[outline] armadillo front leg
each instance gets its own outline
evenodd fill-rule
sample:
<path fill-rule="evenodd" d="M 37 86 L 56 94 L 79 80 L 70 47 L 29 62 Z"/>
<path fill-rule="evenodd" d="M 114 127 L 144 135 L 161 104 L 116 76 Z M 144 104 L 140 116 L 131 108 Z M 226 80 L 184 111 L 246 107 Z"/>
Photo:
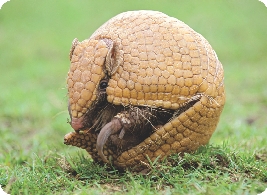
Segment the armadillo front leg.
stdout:
<path fill-rule="evenodd" d="M 103 148 L 107 141 L 110 136 L 117 133 L 121 130 L 122 131 L 124 131 L 124 129 L 122 129 L 123 125 L 119 119 L 114 117 L 111 121 L 112 122 L 107 123 L 101 130 L 97 138 L 96 148 L 100 157 L 101 157 L 104 162 L 108 163 L 108 161 L 103 152 Z"/>
<path fill-rule="evenodd" d="M 152 129 L 153 127 L 152 123 L 156 117 L 153 114 L 153 110 L 145 107 L 141 108 L 137 107 L 130 107 L 125 110 L 119 113 L 108 123 L 102 128 L 97 138 L 96 148 L 100 157 L 101 157 L 104 162 L 109 163 L 103 152 L 103 147 L 107 142 L 110 137 L 113 143 L 112 144 L 121 149 L 122 151 L 125 150 L 132 145 L 138 144 L 150 133 L 147 129 Z M 145 128 L 143 127 L 147 127 L 146 131 L 140 131 Z M 112 135 L 117 135 L 112 137 Z"/>

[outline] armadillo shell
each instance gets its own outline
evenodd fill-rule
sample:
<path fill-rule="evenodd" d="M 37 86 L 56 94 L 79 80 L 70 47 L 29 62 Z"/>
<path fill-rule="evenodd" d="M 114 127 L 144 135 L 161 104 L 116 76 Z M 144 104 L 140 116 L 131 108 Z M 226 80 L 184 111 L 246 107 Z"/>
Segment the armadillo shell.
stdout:
<path fill-rule="evenodd" d="M 207 144 L 216 127 L 225 102 L 225 96 L 223 79 L 223 68 L 215 52 L 205 38 L 196 32 L 187 25 L 177 19 L 155 11 L 128 11 L 120 14 L 112 18 L 95 31 L 90 38 L 81 42 L 74 41 L 71 51 L 71 64 L 67 81 L 71 116 L 76 119 L 85 115 L 97 99 L 99 94 L 99 82 L 104 79 L 108 79 L 108 87 L 106 88 L 107 102 L 115 106 L 139 106 L 172 110 L 176 115 L 137 145 L 121 153 L 114 152 L 111 147 L 105 146 L 104 152 L 115 165 L 122 168 L 138 166 L 141 162 L 147 162 L 148 157 L 153 161 L 160 155 L 160 159 L 173 153 L 194 151 L 201 145 Z M 74 133 L 68 134 L 65 138 L 65 143 L 84 148 L 97 160 L 101 161 L 94 150 L 97 134 L 88 131 L 84 134 Z M 182 107 L 187 109 L 181 112 Z M 186 107 L 192 101 L 190 107 Z"/>

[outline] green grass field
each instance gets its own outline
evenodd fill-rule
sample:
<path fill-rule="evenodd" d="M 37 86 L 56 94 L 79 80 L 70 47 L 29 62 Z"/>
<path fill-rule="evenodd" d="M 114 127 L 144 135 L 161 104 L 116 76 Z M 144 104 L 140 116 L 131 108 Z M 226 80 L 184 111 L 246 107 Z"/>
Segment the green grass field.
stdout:
<path fill-rule="evenodd" d="M 5 191 L 11 194 L 170 194 L 257 194 L 267 189 L 267 54 L 267 9 L 264 4 L 256 0 L 238 0 L 234 1 L 218 0 L 190 0 L 186 1 L 176 0 L 160 1 L 144 0 L 107 1 L 101 0 L 56 1 L 50 0 L 42 1 L 26 0 L 22 1 L 13 0 L 3 5 L 0 14 L 0 160 L 0 184 Z M 68 55 L 72 40 L 76 37 L 80 40 L 86 39 L 103 23 L 120 12 L 140 9 L 158 10 L 183 21 L 205 37 L 215 49 L 220 60 L 224 66 L 227 101 L 218 127 L 210 141 L 209 145 L 201 148 L 194 154 L 188 154 L 183 158 L 173 155 L 174 163 L 157 163 L 151 162 L 151 172 L 145 175 L 131 172 L 120 173 L 116 170 L 100 166 L 91 161 L 88 155 L 80 149 L 64 145 L 63 140 L 64 135 L 72 130 L 68 122 L 66 78 L 70 63 Z"/>

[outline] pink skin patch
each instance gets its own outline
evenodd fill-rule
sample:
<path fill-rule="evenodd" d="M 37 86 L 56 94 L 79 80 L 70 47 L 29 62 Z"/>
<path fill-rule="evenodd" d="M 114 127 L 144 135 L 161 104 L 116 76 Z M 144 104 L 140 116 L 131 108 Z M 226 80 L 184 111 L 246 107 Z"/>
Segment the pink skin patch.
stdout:
<path fill-rule="evenodd" d="M 71 121 L 71 125 L 74 130 L 77 131 L 81 130 L 82 127 L 83 129 L 83 122 L 84 116 L 83 116 L 79 118 L 72 118 Z"/>

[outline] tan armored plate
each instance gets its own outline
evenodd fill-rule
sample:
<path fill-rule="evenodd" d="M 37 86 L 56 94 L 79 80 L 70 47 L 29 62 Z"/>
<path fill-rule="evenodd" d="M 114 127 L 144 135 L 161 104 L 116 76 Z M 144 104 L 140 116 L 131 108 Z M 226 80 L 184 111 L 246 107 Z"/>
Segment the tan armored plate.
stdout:
<path fill-rule="evenodd" d="M 119 168 L 141 169 L 144 163 L 157 158 L 162 159 L 174 153 L 193 152 L 200 146 L 207 144 L 218 123 L 225 101 L 223 68 L 215 52 L 205 38 L 177 19 L 156 11 L 128 11 L 120 14 L 112 18 L 95 31 L 91 37 L 81 42 L 74 39 L 70 53 L 71 64 L 67 80 L 71 126 L 75 131 L 66 135 L 64 140 L 65 144 L 79 147 L 84 149 L 98 162 L 110 163 Z"/>

